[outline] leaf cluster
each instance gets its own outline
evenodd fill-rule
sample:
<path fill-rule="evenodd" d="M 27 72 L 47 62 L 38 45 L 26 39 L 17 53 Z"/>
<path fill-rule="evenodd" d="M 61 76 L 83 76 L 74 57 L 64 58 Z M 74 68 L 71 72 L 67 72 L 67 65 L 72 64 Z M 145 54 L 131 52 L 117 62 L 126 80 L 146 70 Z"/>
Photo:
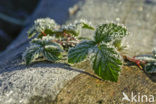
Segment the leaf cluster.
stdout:
<path fill-rule="evenodd" d="M 121 70 L 122 61 L 120 56 L 117 50 L 120 48 L 121 48 L 121 39 L 128 34 L 126 28 L 120 25 L 118 25 L 113 23 L 109 23 L 107 24 L 99 25 L 95 32 L 93 40 L 85 40 L 81 42 L 73 48 L 69 49 L 68 56 L 68 62 L 71 63 L 77 63 L 82 61 L 86 59 L 87 58 L 92 61 L 91 62 L 93 67 L 94 72 L 104 80 L 117 81 L 118 79 L 119 73 Z M 117 42 L 116 43 L 116 44 L 113 43 Z"/>
<path fill-rule="evenodd" d="M 154 48 L 152 53 L 154 54 L 150 55 L 146 55 L 138 56 L 135 58 L 142 61 L 145 61 L 146 62 L 144 70 L 146 71 L 144 72 L 151 73 L 156 73 L 156 48 Z"/>
<path fill-rule="evenodd" d="M 30 43 L 31 44 L 30 47 L 29 46 L 23 54 L 23 58 L 25 61 L 27 65 L 31 63 L 31 62 L 36 60 L 36 59 L 40 57 L 44 57 L 46 60 L 54 62 L 58 60 L 60 58 L 61 54 L 62 51 L 63 53 L 63 47 L 59 44 L 55 42 L 53 42 L 53 38 L 49 37 L 51 36 L 45 36 L 47 37 L 42 37 L 42 39 L 36 39 L 38 38 L 33 39 Z"/>
<path fill-rule="evenodd" d="M 36 60 L 39 58 L 43 58 L 49 61 L 54 62 L 62 58 L 61 57 L 62 52 L 67 51 L 68 51 L 69 47 L 75 46 L 79 41 L 77 38 L 79 36 L 81 28 L 85 29 L 89 29 L 93 30 L 94 28 L 90 23 L 84 20 L 76 21 L 75 20 L 74 24 L 65 25 L 61 26 L 57 24 L 56 23 L 53 19 L 47 18 L 43 18 L 35 20 L 34 25 L 29 29 L 28 34 L 28 38 L 33 38 L 30 42 L 30 45 L 23 54 L 23 58 L 27 65 Z M 33 37 L 35 37 L 34 39 Z"/>
<path fill-rule="evenodd" d="M 147 65 L 145 67 L 145 71 L 148 73 L 156 73 L 156 48 L 154 48 L 153 51 L 153 56 L 151 56 L 152 60 L 148 61 Z"/>
<path fill-rule="evenodd" d="M 78 63 L 84 61 L 88 58 L 90 60 L 93 67 L 94 72 L 100 77 L 104 80 L 117 81 L 118 79 L 119 74 L 121 70 L 122 60 L 118 51 L 123 48 L 121 45 L 122 38 L 128 35 L 127 29 L 124 26 L 113 23 L 108 23 L 100 25 L 96 28 L 94 36 L 92 40 L 86 39 L 82 41 L 79 41 L 83 38 L 79 38 L 79 36 L 81 29 L 85 29 L 94 30 L 94 27 L 88 22 L 84 20 L 76 21 L 72 24 L 66 25 L 61 26 L 55 23 L 55 21 L 49 18 L 44 18 L 46 19 L 40 19 L 36 20 L 34 24 L 30 30 L 28 32 L 28 37 L 31 38 L 35 37 L 30 43 L 30 47 L 26 49 L 26 50 L 23 55 L 23 59 L 25 60 L 26 64 L 30 64 L 31 62 L 36 60 L 41 57 L 49 61 L 54 62 L 60 59 L 61 59 L 62 52 L 68 52 L 68 63 L 75 64 L 73 63 Z"/>

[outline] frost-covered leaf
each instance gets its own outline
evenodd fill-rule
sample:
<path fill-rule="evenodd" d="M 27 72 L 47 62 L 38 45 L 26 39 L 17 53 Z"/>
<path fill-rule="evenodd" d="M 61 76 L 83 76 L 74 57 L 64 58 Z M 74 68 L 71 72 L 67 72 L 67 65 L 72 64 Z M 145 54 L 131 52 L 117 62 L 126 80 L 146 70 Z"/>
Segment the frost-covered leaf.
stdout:
<path fill-rule="evenodd" d="M 37 34 L 38 34 L 36 30 L 35 31 L 34 27 L 33 27 L 29 29 L 27 33 L 28 34 L 28 38 L 32 38 L 33 37 Z"/>
<path fill-rule="evenodd" d="M 42 37 L 47 35 L 54 36 L 58 38 L 59 37 L 64 37 L 64 33 L 74 36 L 78 36 L 79 35 L 82 28 L 87 29 L 94 30 L 94 28 L 91 24 L 91 23 L 84 20 L 77 21 L 73 24 L 65 25 L 61 26 L 57 25 L 53 19 L 47 18 L 43 18 L 35 20 L 34 25 L 33 24 L 32 28 L 29 29 L 28 33 L 28 37 L 31 38 L 37 35 L 38 38 L 42 38 Z"/>
<path fill-rule="evenodd" d="M 117 52 L 113 49 L 115 48 L 108 47 L 107 45 L 103 44 L 99 46 L 98 46 L 97 50 L 94 56 L 93 57 L 93 69 L 95 73 L 103 79 L 106 80 L 114 81 L 117 82 L 120 70 L 121 70 L 121 67 L 119 67 L 123 64 L 122 63 Z"/>
<path fill-rule="evenodd" d="M 46 36 L 42 37 L 40 40 L 40 38 L 36 38 L 31 41 L 31 44 L 34 44 L 39 45 L 43 47 L 47 45 L 57 46 L 58 49 L 63 50 L 62 46 L 59 44 L 55 42 L 54 43 L 55 38 L 50 36 Z"/>
<path fill-rule="evenodd" d="M 36 38 L 31 41 L 31 45 L 30 48 L 27 49 L 23 55 L 24 61 L 25 59 L 26 64 L 29 64 L 34 60 L 40 56 L 38 55 L 42 56 L 49 61 L 56 62 L 54 61 L 58 60 L 61 54 L 62 51 L 63 53 L 63 47 L 59 44 L 55 42 L 52 41 L 54 40 L 53 37 L 49 36 L 46 36 L 41 38 Z"/>
<path fill-rule="evenodd" d="M 156 47 L 155 49 L 154 47 L 153 52 L 154 57 L 156 57 Z"/>
<path fill-rule="evenodd" d="M 43 51 L 43 56 L 49 61 L 54 62 L 58 60 L 61 55 L 62 50 L 56 46 L 50 45 L 46 45 Z"/>
<path fill-rule="evenodd" d="M 90 23 L 92 22 L 89 22 L 83 19 L 79 20 L 81 21 L 75 21 L 75 25 L 78 26 L 83 27 L 81 28 L 87 29 L 94 30 L 94 26 Z"/>
<path fill-rule="evenodd" d="M 121 51 L 125 49 L 126 47 L 127 46 L 122 46 L 121 41 L 122 40 L 115 40 L 112 45 L 119 51 Z"/>
<path fill-rule="evenodd" d="M 115 40 L 113 43 L 114 46 L 118 49 L 122 48 L 121 47 L 121 40 Z"/>
<path fill-rule="evenodd" d="M 66 33 L 74 36 L 78 36 L 80 32 L 80 31 L 77 26 L 73 24 L 68 24 L 70 25 L 65 25 L 60 28 L 61 29 L 57 31 L 61 33 Z"/>
<path fill-rule="evenodd" d="M 80 32 L 78 31 L 80 30 L 74 29 L 76 30 L 72 29 L 74 30 L 71 29 L 67 29 L 69 30 L 64 30 L 65 33 L 70 34 L 74 36 L 78 36 Z"/>
<path fill-rule="evenodd" d="M 145 67 L 145 71 L 148 73 L 156 73 L 156 63 L 148 63 Z"/>
<path fill-rule="evenodd" d="M 38 35 L 45 31 L 46 29 L 46 32 L 51 32 L 56 30 L 56 28 L 57 30 L 59 26 L 57 25 L 53 19 L 47 18 L 42 18 L 38 19 L 34 21 L 34 25 L 33 25 L 31 29 L 30 27 L 30 30 L 28 32 L 28 37 L 31 38 L 36 35 Z"/>
<path fill-rule="evenodd" d="M 82 28 L 93 30 L 94 30 L 94 26 L 93 28 L 91 25 L 84 23 L 82 24 Z"/>
<path fill-rule="evenodd" d="M 43 46 L 53 43 L 54 38 L 50 36 L 45 36 L 41 38 L 36 38 L 31 41 L 31 43 Z"/>
<path fill-rule="evenodd" d="M 37 56 L 39 56 L 41 51 L 39 46 L 38 45 L 34 45 L 30 47 L 26 49 L 26 50 L 23 54 L 23 58 L 27 65 L 29 64 L 37 58 L 39 57 Z"/>
<path fill-rule="evenodd" d="M 54 31 L 50 29 L 46 29 L 45 28 L 44 33 L 49 35 L 52 36 L 54 35 Z"/>
<path fill-rule="evenodd" d="M 61 32 L 61 31 L 66 33 L 69 34 L 73 35 L 74 36 L 78 36 L 80 33 L 81 29 L 87 29 L 94 30 L 94 28 L 91 23 L 85 20 L 80 19 L 82 20 L 78 21 L 75 21 L 74 24 L 65 25 L 61 27 L 59 31 Z"/>
<path fill-rule="evenodd" d="M 83 41 L 74 47 L 70 49 L 69 48 L 68 55 L 68 62 L 71 63 L 77 63 L 82 61 L 87 57 L 89 50 L 95 46 L 95 42 L 93 41 L 88 41 L 90 40 L 86 41 Z"/>
<path fill-rule="evenodd" d="M 80 40 L 92 40 L 88 37 L 85 37 L 81 36 L 77 38 Z"/>
<path fill-rule="evenodd" d="M 99 26 L 96 30 L 95 36 L 94 39 L 97 43 L 103 42 L 101 41 L 108 43 L 106 42 L 116 41 L 114 40 L 119 40 L 128 34 L 126 27 L 121 26 L 113 23 L 107 23 L 109 24 L 104 24 Z"/>
<path fill-rule="evenodd" d="M 32 41 L 31 43 L 35 44 L 40 45 L 43 49 L 42 53 L 45 58 L 49 61 L 55 62 L 55 61 L 59 59 L 59 57 L 61 54 L 62 51 L 63 53 L 63 47 L 59 44 L 55 42 L 53 42 L 54 38 L 50 36 L 45 36 L 43 37 L 41 38 L 43 39 L 37 39 L 37 38 L 33 40 Z"/>
<path fill-rule="evenodd" d="M 141 56 L 136 56 L 135 59 L 143 61 L 150 63 L 151 63 L 155 62 L 156 64 L 156 58 L 152 55 L 139 55 Z"/>

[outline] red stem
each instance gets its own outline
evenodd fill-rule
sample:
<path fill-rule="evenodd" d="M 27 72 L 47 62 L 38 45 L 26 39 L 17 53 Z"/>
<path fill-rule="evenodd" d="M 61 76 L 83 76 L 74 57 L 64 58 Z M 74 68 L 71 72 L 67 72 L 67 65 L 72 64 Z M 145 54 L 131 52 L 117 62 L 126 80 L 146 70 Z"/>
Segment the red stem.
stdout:
<path fill-rule="evenodd" d="M 47 36 L 47 34 L 43 32 L 40 32 L 45 36 Z"/>
<path fill-rule="evenodd" d="M 136 57 L 131 58 L 126 56 L 123 56 L 124 59 L 130 61 L 130 62 L 134 62 L 142 71 L 143 69 L 141 65 L 142 64 L 147 64 L 145 63 L 147 62 L 143 61 L 140 60 L 134 58 Z"/>

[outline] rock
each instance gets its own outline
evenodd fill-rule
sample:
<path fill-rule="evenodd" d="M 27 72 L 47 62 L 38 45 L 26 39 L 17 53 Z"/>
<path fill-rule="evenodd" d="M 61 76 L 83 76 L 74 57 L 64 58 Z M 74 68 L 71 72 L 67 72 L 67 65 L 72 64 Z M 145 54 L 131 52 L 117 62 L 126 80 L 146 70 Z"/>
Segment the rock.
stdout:
<path fill-rule="evenodd" d="M 151 95 L 156 96 L 154 95 L 156 92 L 156 83 L 154 83 L 140 70 L 139 70 L 135 67 L 132 68 L 128 67 L 123 67 L 123 69 L 120 76 L 119 81 L 116 83 L 111 82 L 107 81 L 101 81 L 96 78 L 84 74 L 80 74 L 73 78 L 61 91 L 57 97 L 56 101 L 54 102 L 58 102 L 56 104 L 99 104 L 129 104 L 129 102 L 127 101 L 122 101 L 123 95 L 122 93 L 124 92 L 129 95 L 130 94 L 133 92 L 135 92 L 135 94 L 140 93 L 140 95 Z M 140 104 L 146 104 L 145 100 Z M 91 70 L 88 68 L 87 68 L 87 69 Z"/>
<path fill-rule="evenodd" d="M 21 64 L 21 65 L 16 66 L 7 68 L 3 73 L 1 71 L 0 78 L 0 104 L 26 104 L 28 103 L 30 98 L 34 96 L 40 96 L 42 97 L 50 95 L 51 96 L 51 100 L 54 100 L 56 96 L 66 83 L 79 73 L 75 70 L 62 64 L 55 64 L 45 63 L 46 62 L 42 63 L 35 64 L 29 67 L 25 67 L 27 66 Z"/>

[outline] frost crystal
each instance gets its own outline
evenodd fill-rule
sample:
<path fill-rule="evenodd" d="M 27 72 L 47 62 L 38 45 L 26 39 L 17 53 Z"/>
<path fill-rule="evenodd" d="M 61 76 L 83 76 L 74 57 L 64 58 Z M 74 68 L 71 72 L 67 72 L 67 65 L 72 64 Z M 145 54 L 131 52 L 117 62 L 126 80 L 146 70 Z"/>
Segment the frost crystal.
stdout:
<path fill-rule="evenodd" d="M 60 27 L 60 31 L 67 30 L 71 30 L 75 31 L 75 30 L 77 27 L 76 26 L 72 24 L 67 24 L 69 25 L 63 25 L 61 29 Z"/>
<path fill-rule="evenodd" d="M 42 40 L 45 41 L 50 41 L 56 38 L 51 36 L 47 35 L 49 36 L 46 36 L 42 37 Z"/>
<path fill-rule="evenodd" d="M 93 26 L 91 22 L 88 22 L 88 21 L 84 19 L 80 19 L 78 22 L 77 20 L 73 23 L 76 25 L 89 24 L 87 25 Z"/>
<path fill-rule="evenodd" d="M 151 62 L 156 62 L 156 59 L 152 56 L 148 56 L 144 55 L 146 56 L 138 56 L 134 58 L 140 60 L 142 61 Z"/>
<path fill-rule="evenodd" d="M 41 32 L 45 30 L 46 29 L 54 30 L 54 29 L 58 28 L 58 26 L 53 19 L 47 18 L 42 18 L 35 20 L 34 24 L 34 28 L 37 32 Z"/>
<path fill-rule="evenodd" d="M 66 30 L 71 31 L 75 31 L 77 34 L 81 32 L 81 28 L 89 29 L 93 30 L 94 28 L 92 24 L 90 24 L 92 23 L 85 20 L 81 19 L 80 21 L 75 21 L 74 24 L 70 24 L 62 26 L 63 27 L 59 30 L 61 31 Z"/>
<path fill-rule="evenodd" d="M 46 48 L 57 48 L 57 46 L 48 45 L 46 46 L 44 47 Z"/>
<path fill-rule="evenodd" d="M 156 73 L 156 63 L 148 63 L 145 67 L 145 71 L 148 73 L 152 73 L 150 74 L 155 73 Z"/>

